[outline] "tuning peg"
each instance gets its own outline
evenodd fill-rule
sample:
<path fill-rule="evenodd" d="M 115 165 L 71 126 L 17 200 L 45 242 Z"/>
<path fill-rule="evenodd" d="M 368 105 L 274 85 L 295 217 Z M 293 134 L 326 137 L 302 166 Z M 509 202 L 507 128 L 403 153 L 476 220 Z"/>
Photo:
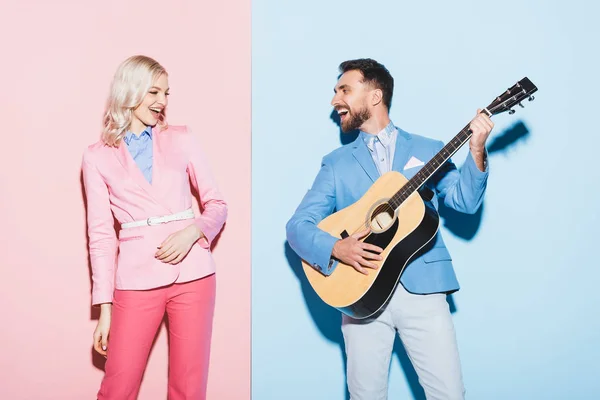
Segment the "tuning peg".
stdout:
<path fill-rule="evenodd" d="M 507 112 L 511 115 L 515 113 L 515 110 L 511 109 Z"/>
<path fill-rule="evenodd" d="M 536 98 L 533 96 L 529 96 L 528 100 L 531 101 L 532 101 Z"/>
<path fill-rule="evenodd" d="M 525 108 L 520 101 L 518 104 L 521 108 Z"/>

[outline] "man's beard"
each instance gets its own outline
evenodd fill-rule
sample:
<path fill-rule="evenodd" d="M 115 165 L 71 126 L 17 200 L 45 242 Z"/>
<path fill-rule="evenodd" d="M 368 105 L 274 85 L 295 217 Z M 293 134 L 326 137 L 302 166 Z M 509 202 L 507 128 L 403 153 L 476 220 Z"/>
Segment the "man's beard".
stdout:
<path fill-rule="evenodd" d="M 344 133 L 347 133 L 358 129 L 362 126 L 364 122 L 370 119 L 371 115 L 370 111 L 366 107 L 354 113 L 349 111 L 348 113 L 348 117 L 345 121 L 341 121 L 341 128 Z"/>

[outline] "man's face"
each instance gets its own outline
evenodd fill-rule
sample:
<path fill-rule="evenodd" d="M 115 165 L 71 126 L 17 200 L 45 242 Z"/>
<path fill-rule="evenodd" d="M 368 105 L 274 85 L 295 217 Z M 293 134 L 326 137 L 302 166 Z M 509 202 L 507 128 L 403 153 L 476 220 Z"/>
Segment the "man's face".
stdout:
<path fill-rule="evenodd" d="M 367 100 L 371 88 L 363 82 L 363 77 L 361 72 L 357 70 L 346 71 L 340 78 L 334 90 L 335 94 L 331 102 L 332 106 L 337 111 L 341 121 L 341 127 L 343 132 L 349 132 L 360 128 L 371 116 Z"/>

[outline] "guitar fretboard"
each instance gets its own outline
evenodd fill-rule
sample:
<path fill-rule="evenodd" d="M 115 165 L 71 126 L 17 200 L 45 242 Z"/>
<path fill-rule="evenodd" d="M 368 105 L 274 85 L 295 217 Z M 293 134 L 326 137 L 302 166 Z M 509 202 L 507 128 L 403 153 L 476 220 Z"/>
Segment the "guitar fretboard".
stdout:
<path fill-rule="evenodd" d="M 389 204 L 396 210 L 409 196 L 420 188 L 444 163 L 450 159 L 452 155 L 466 143 L 470 138 L 472 134 L 469 128 L 468 124 L 449 142 L 426 164 L 389 200 Z"/>

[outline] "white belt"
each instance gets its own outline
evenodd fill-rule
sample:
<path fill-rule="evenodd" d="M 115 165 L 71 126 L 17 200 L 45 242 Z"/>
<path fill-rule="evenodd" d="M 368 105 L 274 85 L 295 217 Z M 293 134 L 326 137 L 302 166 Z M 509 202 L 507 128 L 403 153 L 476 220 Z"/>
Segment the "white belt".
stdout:
<path fill-rule="evenodd" d="M 150 217 L 145 220 L 141 220 L 122 224 L 121 227 L 122 229 L 144 226 L 149 226 L 167 223 L 169 222 L 189 219 L 193 219 L 195 216 L 192 208 L 187 209 L 187 210 L 177 213 L 169 215 L 163 216 L 154 217 Z"/>

